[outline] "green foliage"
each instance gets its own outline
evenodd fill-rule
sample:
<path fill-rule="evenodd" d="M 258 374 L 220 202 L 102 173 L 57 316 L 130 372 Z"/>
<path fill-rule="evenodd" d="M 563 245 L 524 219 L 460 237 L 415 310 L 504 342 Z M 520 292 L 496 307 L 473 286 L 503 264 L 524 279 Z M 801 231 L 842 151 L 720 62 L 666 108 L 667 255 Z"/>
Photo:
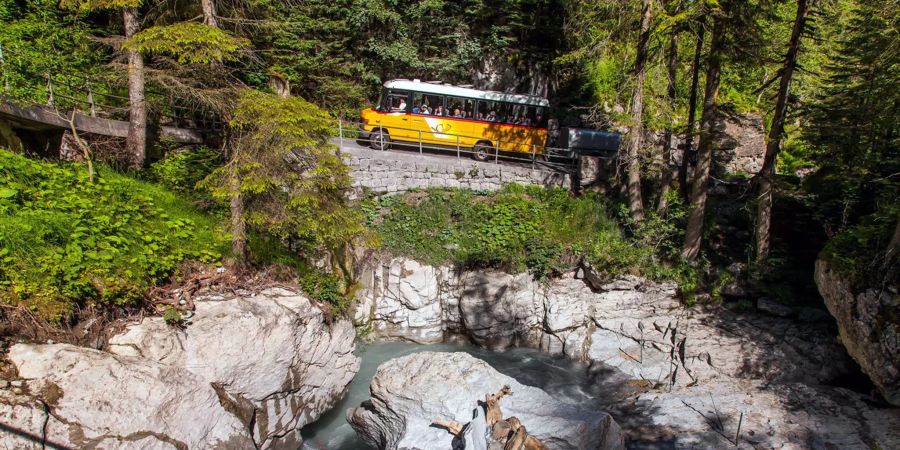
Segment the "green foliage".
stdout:
<path fill-rule="evenodd" d="M 526 84 L 532 82 L 528 68 L 549 65 L 560 43 L 563 14 L 558 13 L 563 3 L 559 0 L 513 0 L 501 2 L 478 0 L 453 1 L 441 0 L 311 0 L 298 3 L 269 0 L 258 0 L 252 13 L 271 21 L 251 37 L 257 45 L 271 51 L 264 54 L 272 69 L 285 75 L 304 97 L 335 113 L 357 115 L 360 106 L 376 97 L 384 80 L 395 78 L 417 78 L 471 84 L 473 69 L 484 65 L 489 57 L 495 60 L 492 64 L 505 66 L 518 73 L 516 83 Z M 524 90 L 524 86 L 513 86 L 518 90 Z"/>
<path fill-rule="evenodd" d="M 181 193 L 196 194 L 199 182 L 206 178 L 215 169 L 223 164 L 221 154 L 204 146 L 196 148 L 181 149 L 170 153 L 163 159 L 151 165 L 150 170 L 154 180 L 171 190 Z"/>
<path fill-rule="evenodd" d="M 216 170 L 202 183 L 223 200 L 238 192 L 244 198 L 246 223 L 281 239 L 298 239 L 333 252 L 366 233 L 360 213 L 347 202 L 345 194 L 351 183 L 348 170 L 329 142 L 335 123 L 322 109 L 298 97 L 282 98 L 257 91 L 247 91 L 240 101 L 231 124 L 236 134 L 231 161 Z"/>
<path fill-rule="evenodd" d="M 723 289 L 729 284 L 734 281 L 734 276 L 726 270 L 722 270 L 719 274 L 710 287 L 710 296 L 713 301 L 720 304 L 723 300 Z"/>
<path fill-rule="evenodd" d="M 102 10 L 113 10 L 126 8 L 130 7 L 135 8 L 140 7 L 143 2 L 142 0 L 61 0 L 59 3 L 60 8 L 75 9 L 85 12 L 90 12 Z"/>
<path fill-rule="evenodd" d="M 833 49 L 822 87 L 805 112 L 808 121 L 803 136 L 812 148 L 810 157 L 820 168 L 805 184 L 818 209 L 820 218 L 831 233 L 836 233 L 852 225 L 864 217 L 877 213 L 889 218 L 900 194 L 900 124 L 897 119 L 900 102 L 900 51 L 900 36 L 897 32 L 897 25 L 900 21 L 900 2 L 893 0 L 887 3 L 870 0 L 859 0 L 838 48 Z"/>
<path fill-rule="evenodd" d="M 895 207 L 893 211 L 885 214 L 874 214 L 866 217 L 858 224 L 848 229 L 829 241 L 821 253 L 821 257 L 843 272 L 853 281 L 860 284 L 872 286 L 880 286 L 884 282 L 897 283 L 899 270 L 896 263 L 886 273 L 885 254 L 900 216 L 900 208 Z"/>
<path fill-rule="evenodd" d="M 224 242 L 221 234 L 207 217 L 199 214 L 183 201 L 156 185 L 135 180 L 101 167 L 96 181 L 89 184 L 85 167 L 75 165 L 42 163 L 0 149 L 0 224 L 0 300 L 8 304 L 27 306 L 43 317 L 55 321 L 62 321 L 69 317 L 75 307 L 89 303 L 105 305 L 137 305 L 150 286 L 170 276 L 184 260 L 217 261 L 222 256 Z"/>
<path fill-rule="evenodd" d="M 603 197 L 591 194 L 574 198 L 565 190 L 508 185 L 496 193 L 478 193 L 466 190 L 432 190 L 370 199 L 364 205 L 367 221 L 378 233 L 384 246 L 393 253 L 410 256 L 430 264 L 452 263 L 464 267 L 493 267 L 515 272 L 529 271 L 537 280 L 544 280 L 572 267 L 583 258 L 602 274 L 611 277 L 627 273 L 638 273 L 662 279 L 676 278 L 676 270 L 658 259 L 653 249 L 625 237 L 614 220 L 607 216 Z"/>
<path fill-rule="evenodd" d="M 302 290 L 312 298 L 325 303 L 331 306 L 332 315 L 339 316 L 346 313 L 353 299 L 347 295 L 341 278 L 330 273 L 324 273 L 317 270 L 311 270 L 300 277 L 300 286 Z"/>
<path fill-rule="evenodd" d="M 3 51 L 3 63 L 0 69 L 0 94 L 23 103 L 45 103 L 47 99 L 47 73 L 53 73 L 57 80 L 78 86 L 83 85 L 85 79 L 97 76 L 103 62 L 109 54 L 92 39 L 92 30 L 83 13 L 64 11 L 57 8 L 55 2 L 50 0 L 28 0 L 23 2 L 14 0 L 0 0 L 0 45 Z"/>
<path fill-rule="evenodd" d="M 177 308 L 171 307 L 166 307 L 163 317 L 165 323 L 171 326 L 178 326 L 182 324 L 183 318 L 180 312 Z"/>
<path fill-rule="evenodd" d="M 208 64 L 212 62 L 219 62 L 236 60 L 239 51 L 249 45 L 249 40 L 235 37 L 217 27 L 212 27 L 201 23 L 191 22 L 180 22 L 170 25 L 154 26 L 141 31 L 134 35 L 123 44 L 123 48 L 149 53 L 167 54 L 176 58 L 179 63 Z"/>

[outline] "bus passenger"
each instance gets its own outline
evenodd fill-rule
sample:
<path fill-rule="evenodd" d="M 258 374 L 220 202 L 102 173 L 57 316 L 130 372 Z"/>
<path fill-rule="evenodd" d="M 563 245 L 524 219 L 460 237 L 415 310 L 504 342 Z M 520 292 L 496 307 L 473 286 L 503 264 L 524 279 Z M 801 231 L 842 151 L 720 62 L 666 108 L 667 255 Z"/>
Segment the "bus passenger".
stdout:
<path fill-rule="evenodd" d="M 492 109 L 484 119 L 490 122 L 496 122 L 497 120 L 497 116 L 495 111 L 493 110 Z"/>
<path fill-rule="evenodd" d="M 421 111 L 419 106 L 417 105 L 419 104 L 415 104 L 413 107 L 411 112 L 415 114 L 419 114 L 420 112 Z"/>
<path fill-rule="evenodd" d="M 442 105 L 437 105 L 434 109 L 433 114 L 438 116 L 442 116 L 443 114 L 443 112 Z"/>
<path fill-rule="evenodd" d="M 431 114 L 431 111 L 428 105 L 424 103 L 421 109 L 421 114 Z"/>
<path fill-rule="evenodd" d="M 401 99 L 400 102 L 398 109 L 398 111 L 404 112 L 405 110 L 406 112 L 407 105 L 405 99 Z"/>
<path fill-rule="evenodd" d="M 452 117 L 457 118 L 462 118 L 464 117 L 461 112 L 459 108 L 457 108 L 459 107 L 455 108 L 453 112 Z"/>

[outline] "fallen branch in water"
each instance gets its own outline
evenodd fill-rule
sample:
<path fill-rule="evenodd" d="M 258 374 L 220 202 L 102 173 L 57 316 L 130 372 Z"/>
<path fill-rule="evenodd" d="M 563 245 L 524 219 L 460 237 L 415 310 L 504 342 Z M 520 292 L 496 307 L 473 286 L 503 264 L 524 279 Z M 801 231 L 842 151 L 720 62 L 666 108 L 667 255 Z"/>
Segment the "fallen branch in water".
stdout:
<path fill-rule="evenodd" d="M 483 437 L 489 440 L 490 445 L 499 444 L 503 450 L 547 450 L 546 446 L 537 438 L 529 434 L 526 428 L 517 417 L 513 416 L 506 419 L 502 419 L 502 412 L 500 408 L 500 402 L 503 398 L 513 394 L 509 385 L 505 385 L 494 394 L 485 394 L 485 420 L 490 430 L 489 435 Z M 432 422 L 432 425 L 443 428 L 456 437 L 462 439 L 466 425 L 456 421 L 440 419 Z M 480 437 L 474 436 L 475 440 Z"/>

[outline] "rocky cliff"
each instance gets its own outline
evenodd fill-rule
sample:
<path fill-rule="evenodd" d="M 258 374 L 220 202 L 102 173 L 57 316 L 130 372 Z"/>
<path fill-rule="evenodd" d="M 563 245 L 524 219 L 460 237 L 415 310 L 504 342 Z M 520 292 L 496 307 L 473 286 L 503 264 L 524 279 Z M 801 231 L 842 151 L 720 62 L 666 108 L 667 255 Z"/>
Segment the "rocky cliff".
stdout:
<path fill-rule="evenodd" d="M 872 381 L 887 401 L 894 405 L 900 405 L 900 316 L 900 297 L 897 286 L 886 286 L 882 288 L 862 288 L 854 286 L 848 276 L 842 273 L 823 259 L 816 262 L 815 278 L 819 291 L 824 299 L 828 309 L 837 321 L 841 342 L 853 358 Z"/>
<path fill-rule="evenodd" d="M 127 325 L 124 331 L 111 339 L 108 352 L 61 344 L 49 345 L 14 344 L 8 356 L 18 369 L 20 388 L 0 391 L 0 420 L 14 431 L 0 434 L 0 448 L 41 447 L 44 443 L 73 448 L 299 448 L 301 428 L 335 405 L 359 367 L 359 359 L 353 355 L 355 330 L 346 319 L 327 325 L 321 311 L 308 299 L 288 289 L 272 288 L 257 295 L 228 298 L 208 297 L 197 299 L 195 313 L 184 329 L 166 325 L 161 318 L 149 318 Z"/>
<path fill-rule="evenodd" d="M 646 438 L 648 426 L 663 436 L 645 439 L 667 441 L 685 448 L 720 448 L 738 441 L 739 446 L 773 448 L 820 448 L 829 443 L 841 448 L 865 448 L 873 441 L 886 448 L 900 443 L 900 416 L 868 407 L 860 394 L 824 385 L 847 373 L 852 363 L 826 324 L 804 323 L 781 317 L 737 313 L 723 309 L 686 309 L 676 297 L 676 287 L 629 276 L 604 282 L 584 270 L 543 285 L 532 280 L 528 274 L 513 275 L 491 271 L 461 271 L 448 267 L 433 267 L 400 257 L 377 262 L 364 273 L 364 286 L 355 309 L 355 322 L 370 329 L 370 338 L 409 340 L 422 343 L 461 340 L 496 349 L 527 345 L 587 363 L 600 381 L 630 393 L 617 400 L 615 418 L 636 442 Z"/>

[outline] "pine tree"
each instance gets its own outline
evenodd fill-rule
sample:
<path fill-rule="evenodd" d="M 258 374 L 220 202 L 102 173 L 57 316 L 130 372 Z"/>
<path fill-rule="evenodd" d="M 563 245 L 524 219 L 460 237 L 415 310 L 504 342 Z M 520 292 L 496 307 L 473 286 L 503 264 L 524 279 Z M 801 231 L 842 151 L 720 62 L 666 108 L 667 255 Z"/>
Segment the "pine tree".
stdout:
<path fill-rule="evenodd" d="M 713 22 L 710 48 L 706 58 L 706 81 L 701 118 L 700 138 L 698 143 L 697 162 L 690 190 L 689 209 L 682 256 L 688 260 L 694 260 L 699 256 L 705 220 L 711 166 L 714 150 L 715 125 L 718 118 L 718 105 L 717 100 L 723 66 L 726 62 L 750 67 L 759 59 L 766 48 L 767 41 L 758 22 L 770 12 L 771 3 L 767 0 L 748 1 L 744 0 L 711 2 L 713 7 L 710 12 Z"/>
<path fill-rule="evenodd" d="M 758 175 L 758 188 L 756 228 L 756 262 L 762 262 L 767 258 L 769 251 L 771 218 L 773 199 L 773 179 L 775 172 L 776 159 L 781 148 L 781 143 L 788 106 L 788 100 L 792 78 L 797 65 L 799 51 L 802 37 L 806 29 L 806 23 L 810 5 L 808 0 L 797 0 L 797 9 L 790 40 L 783 64 L 778 74 L 780 81 L 775 108 L 768 136 L 763 166 Z"/>
<path fill-rule="evenodd" d="M 812 195 L 820 217 L 830 235 L 834 235 L 857 223 L 861 217 L 876 213 L 891 217 L 900 215 L 897 199 L 900 192 L 900 89 L 900 36 L 897 31 L 900 20 L 900 1 L 859 0 L 839 45 L 832 51 L 822 87 L 803 112 L 806 118 L 803 137 L 815 150 L 813 157 L 820 167 L 807 182 L 807 189 Z"/>
<path fill-rule="evenodd" d="M 349 208 L 344 193 L 350 186 L 349 170 L 329 142 L 333 131 L 333 121 L 326 112 L 298 97 L 284 98 L 254 90 L 247 90 L 238 103 L 231 121 L 232 133 L 227 164 L 214 172 L 204 182 L 219 197 L 231 203 L 232 248 L 238 267 L 247 263 L 247 225 L 260 228 L 272 235 L 285 239 L 291 238 L 314 243 L 332 255 L 332 261 L 342 261 L 345 247 L 364 233 L 363 221 L 357 210 Z"/>

